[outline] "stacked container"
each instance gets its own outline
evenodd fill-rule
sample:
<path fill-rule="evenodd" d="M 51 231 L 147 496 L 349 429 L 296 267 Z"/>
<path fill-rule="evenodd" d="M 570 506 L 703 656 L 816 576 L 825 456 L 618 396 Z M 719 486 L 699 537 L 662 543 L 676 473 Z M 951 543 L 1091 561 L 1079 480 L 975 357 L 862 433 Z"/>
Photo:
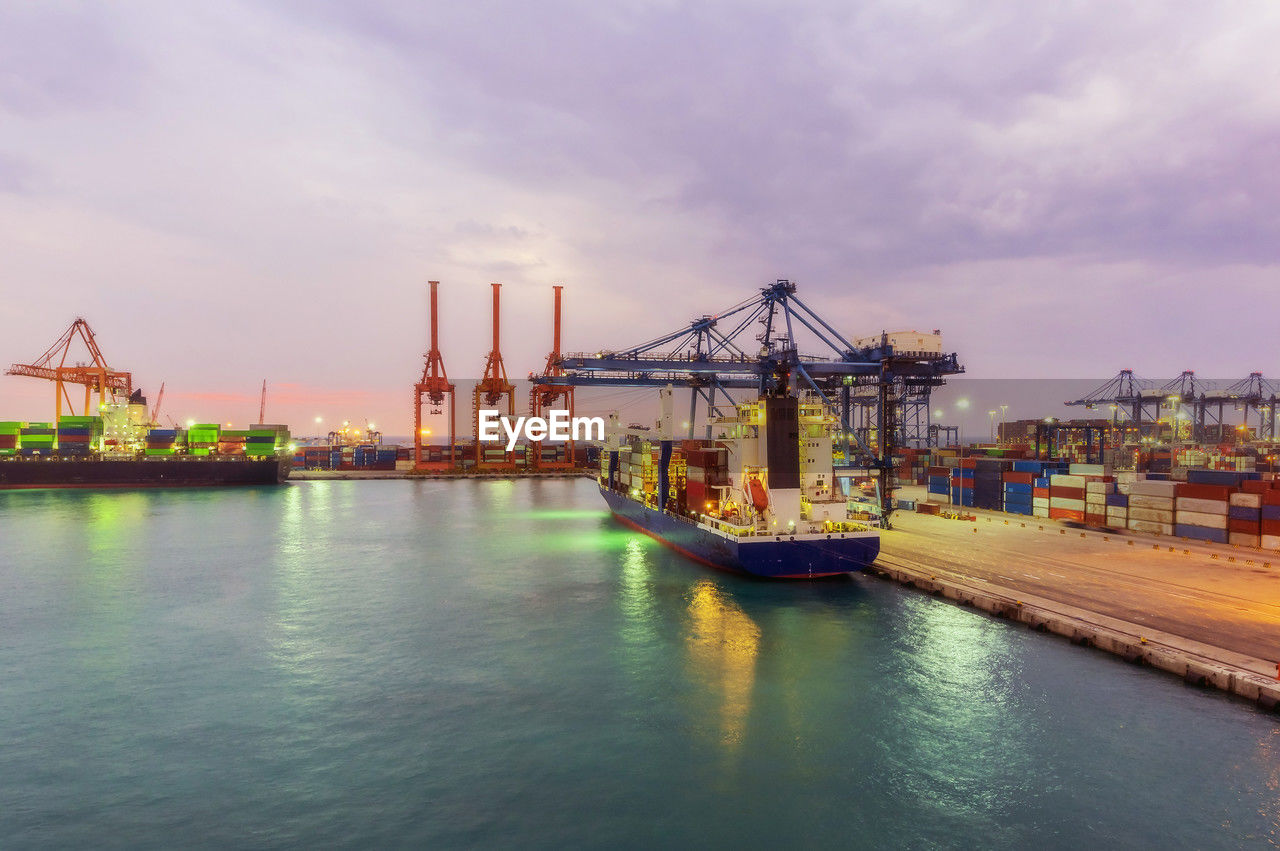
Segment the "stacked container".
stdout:
<path fill-rule="evenodd" d="M 217 446 L 218 454 L 223 455 L 242 456 L 246 454 L 246 444 L 248 432 L 241 430 L 225 430 L 220 432 Z"/>
<path fill-rule="evenodd" d="M 969 507 L 974 507 L 974 496 L 975 472 L 977 464 L 977 458 L 959 458 L 959 465 L 951 471 L 951 504 Z"/>
<path fill-rule="evenodd" d="M 175 448 L 180 445 L 179 430 L 175 429 L 163 429 L 153 428 L 148 431 L 145 441 L 144 454 L 148 456 L 170 456 L 175 454 Z"/>
<path fill-rule="evenodd" d="M 1050 485 L 1049 518 L 1067 520 L 1081 523 L 1085 523 L 1085 477 L 1080 475 L 1062 474 L 1054 474 L 1049 477 Z"/>
<path fill-rule="evenodd" d="M 200 456 L 210 455 L 217 450 L 221 428 L 219 424 L 195 424 L 188 431 L 188 454 Z"/>
<path fill-rule="evenodd" d="M 1034 516 L 1034 495 L 1036 475 L 1040 470 L 1040 462 L 1030 461 L 1013 461 L 1012 470 L 1004 473 L 1002 477 L 1004 492 L 1003 496 L 1005 511 L 1009 513 L 1030 516 Z"/>
<path fill-rule="evenodd" d="M 1085 521 L 1087 525 L 1099 527 L 1107 525 L 1107 513 L 1108 497 L 1116 493 L 1116 486 L 1114 482 L 1092 477 L 1085 477 Z"/>
<path fill-rule="evenodd" d="M 1128 511 L 1129 495 L 1125 493 L 1111 492 L 1106 494 L 1106 506 L 1105 527 L 1122 530 L 1128 528 Z M 1118 491 L 1118 485 L 1114 485 Z"/>
<path fill-rule="evenodd" d="M 1261 498 L 1260 515 L 1260 546 L 1265 549 L 1272 550 L 1280 550 L 1280 489 L 1274 488 L 1259 489 Z M 1245 487 L 1251 490 L 1250 483 L 1246 482 Z M 1263 483 L 1258 482 L 1254 487 Z"/>
<path fill-rule="evenodd" d="M 16 455 L 19 449 L 21 432 L 25 424 L 20 422 L 0 422 L 0 456 L 9 456 Z"/>
<path fill-rule="evenodd" d="M 948 502 L 950 494 L 951 468 L 944 466 L 932 466 L 928 468 L 926 484 L 930 502 Z"/>
<path fill-rule="evenodd" d="M 1245 490 L 1230 494 L 1228 502 L 1228 542 L 1233 545 L 1256 547 L 1260 546 L 1262 493 Z"/>
<path fill-rule="evenodd" d="M 973 507 L 1001 512 L 1004 505 L 1003 475 L 1012 469 L 1012 462 L 999 457 L 978 457 L 974 468 L 973 491 Z"/>
<path fill-rule="evenodd" d="M 1164 535 L 1174 535 L 1175 505 L 1177 483 L 1171 481 L 1151 480 L 1138 480 L 1129 485 L 1128 506 L 1127 505 L 1128 528 L 1133 531 Z"/>
<path fill-rule="evenodd" d="M 244 453 L 250 457 L 267 457 L 275 454 L 280 447 L 287 443 L 288 437 L 288 431 L 286 427 L 273 425 L 258 425 L 249 429 L 246 435 Z"/>
<path fill-rule="evenodd" d="M 59 418 L 57 430 L 59 454 L 68 457 L 85 457 L 100 449 L 103 430 L 103 419 L 99 416 L 78 416 L 70 415 Z"/>
<path fill-rule="evenodd" d="M 56 432 L 51 423 L 29 423 L 19 429 L 18 449 L 20 454 L 29 456 L 53 454 L 56 448 Z"/>
<path fill-rule="evenodd" d="M 1230 494 L 1232 490 L 1229 486 L 1191 483 L 1178 483 L 1176 487 L 1175 520 L 1174 533 L 1180 537 L 1223 543 L 1228 543 L 1227 524 Z"/>

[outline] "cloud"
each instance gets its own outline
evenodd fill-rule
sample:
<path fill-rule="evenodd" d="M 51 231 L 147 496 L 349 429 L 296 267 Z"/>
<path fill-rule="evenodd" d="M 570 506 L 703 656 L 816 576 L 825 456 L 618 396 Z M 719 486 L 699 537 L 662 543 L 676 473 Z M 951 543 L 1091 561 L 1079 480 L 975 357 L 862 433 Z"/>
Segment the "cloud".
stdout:
<path fill-rule="evenodd" d="M 1150 375 L 1187 367 L 1228 375 L 1257 368 L 1280 373 L 1262 342 L 1276 307 L 1280 116 L 1280 8 L 1271 3 L 1064 5 L 889 2 L 421 4 L 373 1 L 364 3 L 7 5 L 0 14 L 0 289 L 24 309 L 0 314 L 10 361 L 41 350 L 74 315 L 87 314 L 117 360 L 150 386 L 252 388 L 262 380 L 368 391 L 374 420 L 409 422 L 405 389 L 419 374 L 425 339 L 425 280 L 441 279 L 445 359 L 452 375 L 476 375 L 488 350 L 489 281 L 503 281 L 504 356 L 513 376 L 540 367 L 550 340 L 550 283 L 566 283 L 565 348 L 588 350 L 636 343 L 739 300 L 777 276 L 798 279 L 805 300 L 853 335 L 898 327 L 942 328 L 974 373 L 1106 374 L 1146 358 Z"/>

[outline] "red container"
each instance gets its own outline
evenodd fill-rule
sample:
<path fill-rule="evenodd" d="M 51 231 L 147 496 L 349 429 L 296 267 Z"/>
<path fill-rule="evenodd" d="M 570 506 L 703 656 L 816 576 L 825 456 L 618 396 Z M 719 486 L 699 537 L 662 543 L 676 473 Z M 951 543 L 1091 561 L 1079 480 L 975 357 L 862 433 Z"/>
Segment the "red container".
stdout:
<path fill-rule="evenodd" d="M 1034 484 L 1035 475 L 1031 473 L 1015 472 L 1007 472 L 1002 474 L 1002 480 L 1007 483 L 1027 484 L 1028 485 Z"/>
<path fill-rule="evenodd" d="M 1266 505 L 1280 505 L 1280 489 L 1270 489 L 1262 492 L 1262 503 Z"/>
<path fill-rule="evenodd" d="M 1034 487 L 1033 490 L 1033 498 L 1050 498 L 1050 488 Z"/>
<path fill-rule="evenodd" d="M 976 469 L 977 465 L 977 458 L 961 458 L 959 465 L 961 469 Z"/>
<path fill-rule="evenodd" d="M 1060 519 L 1071 520 L 1082 523 L 1085 522 L 1084 512 L 1073 510 L 1050 507 L 1049 514 L 1050 519 Z"/>
<path fill-rule="evenodd" d="M 1280 535 L 1280 520 L 1274 519 L 1267 519 L 1265 518 L 1260 521 L 1260 533 L 1263 535 Z"/>
<path fill-rule="evenodd" d="M 1086 496 L 1086 490 L 1083 488 L 1078 488 L 1059 486 L 1051 486 L 1049 495 L 1053 498 L 1074 499 L 1084 500 Z"/>
<path fill-rule="evenodd" d="M 1175 493 L 1179 497 L 1213 500 L 1226 502 L 1233 491 L 1231 487 L 1214 485 L 1185 483 L 1177 485 Z"/>
<path fill-rule="evenodd" d="M 1244 480 L 1241 484 L 1241 490 L 1246 493 L 1259 494 L 1266 493 L 1270 488 L 1270 483 L 1260 480 Z"/>
<path fill-rule="evenodd" d="M 1228 531 L 1235 532 L 1249 534 L 1257 537 L 1260 533 L 1260 525 L 1259 521 L 1246 520 L 1237 518 L 1229 518 L 1228 523 Z"/>

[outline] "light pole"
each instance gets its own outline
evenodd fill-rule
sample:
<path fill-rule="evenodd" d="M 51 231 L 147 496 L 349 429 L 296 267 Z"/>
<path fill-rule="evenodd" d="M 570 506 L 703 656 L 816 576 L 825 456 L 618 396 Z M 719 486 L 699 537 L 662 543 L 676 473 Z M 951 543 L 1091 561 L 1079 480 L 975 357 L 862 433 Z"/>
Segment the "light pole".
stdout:
<path fill-rule="evenodd" d="M 987 413 L 989 413 L 990 426 L 991 442 L 995 443 L 995 417 L 998 411 L 992 410 Z"/>
<path fill-rule="evenodd" d="M 1001 404 L 999 407 L 1001 416 L 1000 423 L 1000 437 L 999 441 L 1000 445 L 1003 445 L 1006 436 L 1004 431 L 1007 418 L 1007 410 L 1009 406 L 1006 404 Z"/>

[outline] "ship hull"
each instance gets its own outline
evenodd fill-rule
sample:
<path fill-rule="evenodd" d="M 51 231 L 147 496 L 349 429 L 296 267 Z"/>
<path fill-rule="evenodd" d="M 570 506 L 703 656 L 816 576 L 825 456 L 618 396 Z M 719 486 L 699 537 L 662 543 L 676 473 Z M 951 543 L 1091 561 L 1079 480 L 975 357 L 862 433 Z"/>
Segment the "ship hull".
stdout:
<path fill-rule="evenodd" d="M 802 536 L 798 539 L 787 536 L 738 539 L 724 536 L 683 518 L 660 512 L 618 493 L 602 487 L 601 492 L 613 515 L 623 523 L 649 535 L 686 556 L 713 567 L 765 578 L 788 579 L 812 579 L 847 574 L 863 570 L 875 560 L 879 551 L 878 532 L 836 534 L 826 537 Z"/>
<path fill-rule="evenodd" d="M 166 457 L 145 459 L 79 459 L 65 458 L 33 459 L 13 458 L 0 461 L 0 489 L 193 487 L 279 484 L 287 478 L 291 469 L 289 460 L 272 457 L 260 459 L 197 457 Z"/>

